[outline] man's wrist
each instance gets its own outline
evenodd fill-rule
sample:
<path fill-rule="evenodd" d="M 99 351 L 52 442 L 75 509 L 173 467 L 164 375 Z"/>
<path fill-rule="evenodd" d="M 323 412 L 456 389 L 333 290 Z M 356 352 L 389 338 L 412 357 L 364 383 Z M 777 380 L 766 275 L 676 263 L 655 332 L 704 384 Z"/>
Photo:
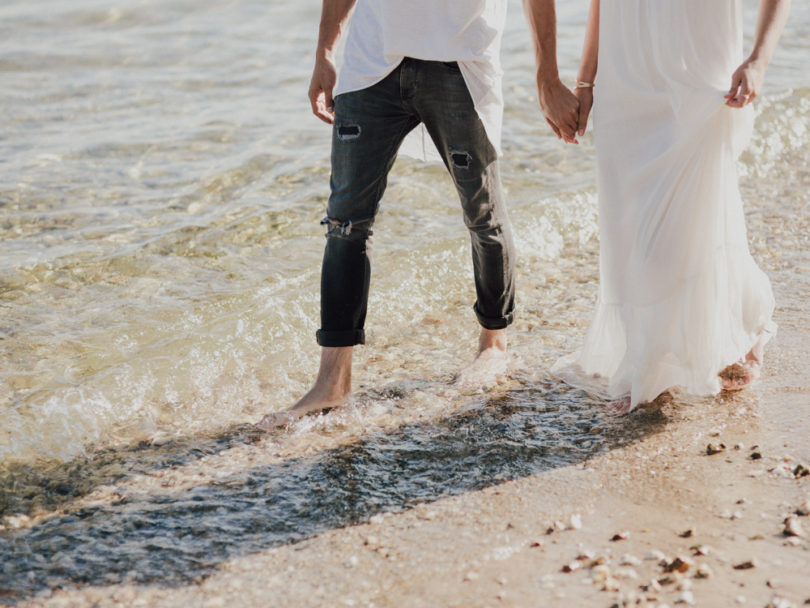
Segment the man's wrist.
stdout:
<path fill-rule="evenodd" d="M 555 86 L 561 82 L 557 69 L 538 68 L 537 77 L 538 84 L 543 87 Z"/>

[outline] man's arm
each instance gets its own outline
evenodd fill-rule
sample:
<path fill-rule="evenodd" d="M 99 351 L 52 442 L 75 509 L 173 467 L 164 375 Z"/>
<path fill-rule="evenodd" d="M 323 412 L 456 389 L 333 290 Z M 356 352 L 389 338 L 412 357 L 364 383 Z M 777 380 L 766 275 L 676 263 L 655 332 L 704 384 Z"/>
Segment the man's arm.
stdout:
<path fill-rule="evenodd" d="M 522 0 L 534 43 L 537 66 L 537 77 L 538 101 L 545 118 L 557 136 L 571 143 L 576 143 L 576 133 L 578 125 L 578 101 L 571 91 L 563 85 L 559 78 L 556 53 L 556 17 L 554 0 Z"/>
<path fill-rule="evenodd" d="M 337 78 L 334 55 L 338 41 L 356 0 L 323 0 L 318 42 L 316 51 L 315 64 L 308 94 L 313 112 L 317 117 L 329 124 L 334 123 L 334 106 L 333 91 Z"/>

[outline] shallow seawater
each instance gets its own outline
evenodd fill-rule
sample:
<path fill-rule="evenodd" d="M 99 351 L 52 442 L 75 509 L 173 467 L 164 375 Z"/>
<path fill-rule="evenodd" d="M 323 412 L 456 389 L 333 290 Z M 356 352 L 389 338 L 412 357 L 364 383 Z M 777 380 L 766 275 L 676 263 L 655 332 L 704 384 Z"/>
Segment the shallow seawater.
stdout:
<path fill-rule="evenodd" d="M 506 111 L 502 173 L 519 253 L 518 318 L 511 332 L 512 370 L 506 384 L 491 394 L 461 395 L 449 383 L 471 356 L 476 339 L 469 245 L 452 185 L 443 168 L 402 157 L 394 168 L 375 229 L 368 343 L 355 357 L 357 396 L 346 410 L 300 421 L 285 433 L 262 440 L 248 428 L 266 412 L 285 408 L 307 389 L 317 366 L 318 285 L 328 178 L 329 129 L 310 116 L 306 94 L 320 3 L 187 0 L 120 2 L 5 2 L 0 9 L 0 303 L 0 523 L 0 592 L 13 599 L 55 585 L 136 580 L 172 584 L 202 576 L 233 555 L 287 543 L 386 513 L 553 468 L 569 466 L 659 430 L 669 421 L 660 411 L 643 412 L 621 426 L 603 416 L 602 404 L 553 380 L 545 370 L 576 347 L 587 325 L 597 290 L 598 245 L 593 148 L 589 134 L 577 147 L 558 144 L 536 108 L 532 53 L 519 2 L 512 1 L 504 50 Z M 759 101 L 755 137 L 740 163 L 752 251 L 772 278 L 783 319 L 805 319 L 807 274 L 810 130 L 810 84 L 806 72 L 810 9 L 797 5 Z M 560 63 L 564 79 L 573 80 L 587 1 L 559 3 Z M 753 9 L 747 9 L 748 34 L 752 31 Z"/>

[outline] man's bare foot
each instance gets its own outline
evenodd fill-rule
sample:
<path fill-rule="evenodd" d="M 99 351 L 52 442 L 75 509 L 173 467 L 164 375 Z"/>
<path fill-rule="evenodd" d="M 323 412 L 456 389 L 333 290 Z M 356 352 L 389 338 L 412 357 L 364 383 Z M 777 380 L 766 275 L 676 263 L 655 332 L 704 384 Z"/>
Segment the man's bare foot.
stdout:
<path fill-rule="evenodd" d="M 455 381 L 456 387 L 465 391 L 487 389 L 502 381 L 505 375 L 507 367 L 507 338 L 506 329 L 491 330 L 487 329 L 482 329 L 479 339 L 479 348 L 475 360 L 459 373 Z"/>
<path fill-rule="evenodd" d="M 287 410 L 267 414 L 255 425 L 258 430 L 267 431 L 286 426 L 306 415 L 331 409 L 343 403 L 351 392 L 351 379 L 352 347 L 322 347 L 319 372 L 314 386 L 297 403 Z"/>

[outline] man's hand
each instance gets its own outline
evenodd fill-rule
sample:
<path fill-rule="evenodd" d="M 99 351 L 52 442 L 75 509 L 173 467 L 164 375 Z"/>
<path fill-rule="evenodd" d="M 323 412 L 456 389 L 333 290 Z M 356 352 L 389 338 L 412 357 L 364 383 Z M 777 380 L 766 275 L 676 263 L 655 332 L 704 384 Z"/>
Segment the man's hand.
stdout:
<path fill-rule="evenodd" d="M 334 105 L 333 92 L 337 78 L 337 72 L 333 59 L 326 57 L 316 59 L 308 94 L 313 113 L 320 119 L 328 124 L 334 124 Z"/>
<path fill-rule="evenodd" d="M 579 124 L 579 101 L 573 93 L 557 78 L 549 81 L 538 76 L 537 80 L 539 105 L 547 121 L 556 135 L 567 143 L 577 143 L 576 135 Z"/>

